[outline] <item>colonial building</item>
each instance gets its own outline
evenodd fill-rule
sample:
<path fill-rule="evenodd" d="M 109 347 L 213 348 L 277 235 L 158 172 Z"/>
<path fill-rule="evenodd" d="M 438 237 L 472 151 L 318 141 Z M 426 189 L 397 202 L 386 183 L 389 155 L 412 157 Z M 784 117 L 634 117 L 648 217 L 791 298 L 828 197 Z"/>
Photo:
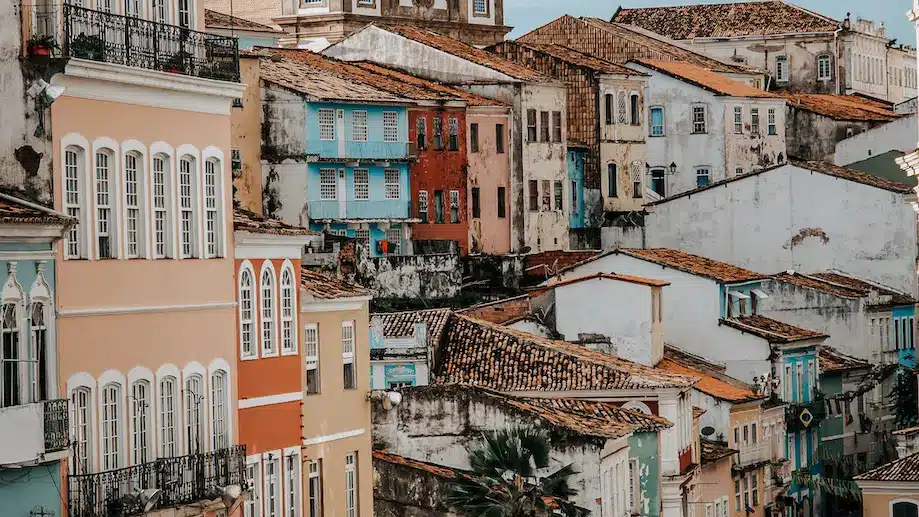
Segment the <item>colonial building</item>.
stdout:
<path fill-rule="evenodd" d="M 272 47 L 277 47 L 281 39 L 288 35 L 270 26 L 258 23 L 222 12 L 209 9 L 205 9 L 205 30 L 210 33 L 236 37 L 239 43 L 239 49 L 250 49 L 257 46 Z"/>
<path fill-rule="evenodd" d="M 430 368 L 433 352 L 442 337 L 446 323 L 451 313 L 450 309 L 433 309 L 420 311 L 374 314 L 371 318 L 371 380 L 373 389 L 382 390 L 396 389 L 405 386 L 427 386 L 430 381 Z"/>
<path fill-rule="evenodd" d="M 862 505 L 864 515 L 883 517 L 895 517 L 916 515 L 919 511 L 919 452 L 914 452 L 861 475 L 856 476 L 855 480 L 861 490 L 863 499 Z"/>

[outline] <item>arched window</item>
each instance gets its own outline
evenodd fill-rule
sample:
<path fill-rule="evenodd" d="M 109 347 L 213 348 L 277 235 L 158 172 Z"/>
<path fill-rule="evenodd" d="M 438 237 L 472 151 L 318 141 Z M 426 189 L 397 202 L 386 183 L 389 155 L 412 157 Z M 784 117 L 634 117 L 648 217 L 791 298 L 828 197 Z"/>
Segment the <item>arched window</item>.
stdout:
<path fill-rule="evenodd" d="M 32 381 L 32 401 L 44 401 L 49 399 L 53 373 L 50 369 L 51 362 L 48 338 L 48 325 L 46 321 L 46 312 L 48 305 L 44 300 L 31 302 L 29 314 L 31 337 L 31 355 L 33 368 L 31 377 Z"/>
<path fill-rule="evenodd" d="M 102 431 L 101 435 L 102 443 L 102 472 L 122 468 L 121 459 L 122 446 L 121 425 L 123 416 L 121 406 L 121 386 L 113 382 L 103 386 L 101 397 L 101 419 Z"/>
<path fill-rule="evenodd" d="M 23 368 L 26 358 L 21 348 L 21 339 L 19 319 L 19 300 L 8 299 L 4 298 L 3 302 L 0 306 L 0 331 L 2 331 L 2 350 L 0 350 L 0 361 L 2 361 L 2 368 L 0 368 L 0 377 L 2 377 L 2 407 L 8 407 L 23 404 L 22 382 L 25 372 Z"/>
<path fill-rule="evenodd" d="M 163 24 L 171 24 L 171 21 L 169 17 L 169 2 L 166 0 L 152 0 L 152 17 L 153 21 Z"/>
<path fill-rule="evenodd" d="M 225 449 L 229 447 L 229 435 L 228 428 L 229 422 L 227 393 L 228 395 L 227 376 L 227 372 L 223 370 L 216 370 L 211 377 L 211 409 L 213 436 L 213 450 Z"/>
<path fill-rule="evenodd" d="M 173 219 L 170 208 L 172 178 L 171 174 L 169 157 L 164 155 L 155 155 L 152 161 L 152 201 L 153 233 L 153 257 L 157 259 L 170 258 L 174 257 L 173 244 Z"/>
<path fill-rule="evenodd" d="M 246 264 L 241 268 L 239 276 L 239 306 L 240 332 L 240 353 L 242 359 L 253 358 L 258 357 L 257 344 L 257 334 L 255 328 L 255 309 L 254 282 L 253 273 L 250 267 Z"/>
<path fill-rule="evenodd" d="M 137 465 L 151 461 L 154 457 L 150 448 L 150 434 L 152 430 L 151 422 L 153 407 L 151 399 L 150 384 L 147 380 L 138 380 L 133 383 L 131 388 L 132 392 L 129 405 L 131 409 L 132 435 L 132 464 Z"/>
<path fill-rule="evenodd" d="M 641 116 L 640 112 L 639 95 L 635 91 L 630 94 L 630 104 L 631 125 L 641 125 Z"/>
<path fill-rule="evenodd" d="M 221 207 L 220 184 L 221 171 L 220 162 L 216 159 L 209 159 L 205 161 L 204 180 L 205 224 L 205 258 L 221 257 L 222 253 L 222 233 L 223 225 L 219 216 Z"/>
<path fill-rule="evenodd" d="M 626 91 L 620 90 L 617 95 L 618 121 L 620 124 L 624 124 L 628 123 L 626 119 L 627 115 L 627 108 Z"/>
<path fill-rule="evenodd" d="M 197 210 L 198 204 L 196 200 L 195 161 L 194 157 L 186 155 L 179 159 L 179 236 L 180 258 L 194 258 L 198 256 L 197 235 L 198 231 L 197 224 Z"/>
<path fill-rule="evenodd" d="M 114 177 L 115 171 L 114 155 L 109 149 L 103 149 L 96 152 L 95 169 L 95 179 L 94 183 L 96 226 L 95 230 L 97 253 L 98 259 L 110 259 L 117 257 L 117 230 L 116 219 L 113 215 L 114 202 L 116 198 Z"/>
<path fill-rule="evenodd" d="M 71 458 L 74 474 L 88 474 L 91 470 L 92 446 L 92 412 L 91 408 L 92 398 L 91 391 L 87 388 L 79 388 L 72 391 L 71 396 L 71 447 L 72 451 Z"/>
<path fill-rule="evenodd" d="M 616 163 L 609 163 L 607 169 L 608 167 L 608 185 L 609 197 L 618 197 L 618 172 Z"/>
<path fill-rule="evenodd" d="M 622 409 L 630 410 L 642 413 L 648 415 L 652 415 L 650 408 L 644 402 L 638 401 L 630 401 L 623 405 Z"/>
<path fill-rule="evenodd" d="M 158 403 L 159 415 L 159 435 L 160 443 L 159 458 L 179 456 L 179 446 L 176 423 L 178 414 L 177 381 L 175 377 L 171 376 L 165 376 L 159 382 L 159 399 Z"/>
<path fill-rule="evenodd" d="M 65 239 L 64 250 L 65 258 L 70 259 L 85 258 L 85 244 L 81 236 L 85 214 L 83 210 L 84 196 L 85 189 L 83 185 L 85 152 L 81 147 L 70 146 L 64 151 L 63 200 L 64 212 L 78 222 L 70 227 Z"/>
<path fill-rule="evenodd" d="M 125 155 L 124 164 L 124 203 L 125 207 L 124 214 L 126 237 L 125 246 L 125 253 L 127 258 L 140 258 L 145 256 L 145 223 L 143 218 L 144 210 L 144 197 L 143 193 L 144 177 L 144 161 L 142 156 L 135 152 L 131 152 Z"/>
<path fill-rule="evenodd" d="M 280 285 L 280 306 L 281 312 L 280 316 L 281 326 L 281 354 L 297 354 L 297 343 L 295 337 L 295 298 L 294 277 L 291 265 L 287 262 L 282 271 Z"/>
<path fill-rule="evenodd" d="M 206 399 L 204 391 L 203 380 L 202 376 L 198 374 L 192 374 L 186 378 L 185 393 L 185 412 L 186 416 L 185 425 L 185 434 L 188 446 L 188 451 L 193 454 L 201 452 L 206 446 L 204 434 L 204 421 L 203 416 L 206 409 Z"/>
<path fill-rule="evenodd" d="M 892 503 L 891 507 L 891 517 L 915 517 L 919 516 L 919 506 L 917 503 L 910 501 L 900 501 Z"/>
<path fill-rule="evenodd" d="M 605 123 L 608 125 L 614 124 L 615 120 L 614 109 L 614 96 L 608 92 L 604 97 L 605 107 Z"/>
<path fill-rule="evenodd" d="M 260 282 L 261 331 L 262 349 L 262 357 L 268 357 L 277 355 L 276 329 L 275 316 L 275 272 L 269 261 L 266 261 L 261 273 Z"/>

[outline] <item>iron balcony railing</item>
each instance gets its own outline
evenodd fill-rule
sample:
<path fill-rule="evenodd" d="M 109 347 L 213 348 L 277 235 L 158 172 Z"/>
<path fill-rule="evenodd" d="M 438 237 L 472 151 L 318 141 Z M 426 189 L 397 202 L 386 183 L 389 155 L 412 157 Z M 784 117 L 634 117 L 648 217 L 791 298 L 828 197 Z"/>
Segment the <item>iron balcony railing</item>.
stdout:
<path fill-rule="evenodd" d="M 45 453 L 66 450 L 68 446 L 69 438 L 69 401 L 66 399 L 58 399 L 43 402 L 44 422 L 44 443 Z"/>
<path fill-rule="evenodd" d="M 177 26 L 158 23 L 135 17 L 126 16 L 64 4 L 64 33 L 61 47 L 64 57 L 85 59 L 204 78 L 240 83 L 239 55 L 236 38 L 205 33 Z"/>
<path fill-rule="evenodd" d="M 219 498 L 218 488 L 234 484 L 243 486 L 245 466 L 245 445 L 239 445 L 211 452 L 161 459 L 125 468 L 92 474 L 73 474 L 69 476 L 69 517 L 120 517 L 142 514 L 141 501 L 134 494 L 138 491 L 156 487 L 163 492 L 155 508 L 169 508 Z"/>

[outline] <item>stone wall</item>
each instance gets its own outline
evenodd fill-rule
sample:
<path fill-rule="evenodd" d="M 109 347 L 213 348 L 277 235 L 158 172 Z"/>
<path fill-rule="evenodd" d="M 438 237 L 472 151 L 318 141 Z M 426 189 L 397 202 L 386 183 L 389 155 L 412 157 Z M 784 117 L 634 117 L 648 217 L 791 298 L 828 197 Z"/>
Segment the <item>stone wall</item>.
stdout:
<path fill-rule="evenodd" d="M 446 299 L 455 297 L 460 293 L 462 282 L 462 270 L 458 254 L 429 255 L 368 257 L 363 255 L 358 259 L 356 281 L 371 290 L 375 298 L 418 299 Z"/>

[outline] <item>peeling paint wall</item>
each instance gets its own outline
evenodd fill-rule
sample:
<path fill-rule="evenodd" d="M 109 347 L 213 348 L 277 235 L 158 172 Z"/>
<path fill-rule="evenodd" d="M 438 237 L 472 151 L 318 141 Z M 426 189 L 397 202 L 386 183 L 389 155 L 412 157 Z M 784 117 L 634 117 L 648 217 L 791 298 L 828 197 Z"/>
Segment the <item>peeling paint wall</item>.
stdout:
<path fill-rule="evenodd" d="M 468 186 L 470 193 L 474 187 L 479 189 L 480 201 L 480 218 L 473 218 L 471 202 L 467 205 L 470 219 L 469 237 L 471 249 L 484 253 L 507 253 L 511 251 L 510 204 L 511 183 L 510 172 L 510 130 L 511 118 L 509 109 L 492 109 L 469 107 L 467 111 L 467 119 L 470 125 L 474 123 L 478 124 L 479 150 L 469 155 Z M 504 150 L 500 153 L 496 151 L 497 130 L 503 125 L 503 138 Z M 500 218 L 498 206 L 501 202 L 498 195 L 498 188 L 504 188 L 504 216 Z"/>
<path fill-rule="evenodd" d="M 670 247 L 727 262 L 762 273 L 775 273 L 792 269 L 806 273 L 834 269 L 885 284 L 908 293 L 916 293 L 916 213 L 903 195 L 792 166 L 787 166 L 654 206 L 646 219 L 649 247 Z M 801 235 L 809 235 L 818 230 L 822 235 L 797 239 Z"/>
<path fill-rule="evenodd" d="M 853 121 L 837 120 L 802 109 L 793 108 L 789 104 L 786 108 L 786 143 L 789 156 L 807 160 L 822 161 L 833 163 L 837 143 L 845 139 L 863 132 L 877 125 L 877 123 L 862 121 Z"/>
<path fill-rule="evenodd" d="M 445 498 L 451 479 L 399 464 L 373 458 L 374 514 L 379 516 L 394 517 L 459 517 L 450 507 Z"/>
<path fill-rule="evenodd" d="M 648 161 L 648 151 L 646 141 L 648 133 L 648 108 L 650 100 L 648 96 L 648 78 L 638 77 L 627 79 L 618 79 L 605 75 L 600 79 L 600 152 L 599 175 L 604 210 L 614 212 L 641 210 L 644 203 L 645 190 L 647 180 L 645 166 Z M 640 120 L 631 122 L 630 106 L 619 107 L 620 100 L 624 98 L 628 102 L 633 93 L 638 95 Z M 611 125 L 606 122 L 606 95 L 611 95 L 614 102 L 613 119 Z M 616 164 L 615 190 L 610 187 L 609 164 Z M 633 186 L 633 164 L 637 166 L 637 179 L 641 185 L 636 198 Z M 620 109 L 624 109 L 624 118 L 620 118 Z"/>
<path fill-rule="evenodd" d="M 785 100 L 749 99 L 731 98 L 725 104 L 724 114 L 725 140 L 725 164 L 728 177 L 776 165 L 784 162 L 787 158 L 784 117 L 785 117 Z M 741 128 L 739 133 L 735 125 L 735 109 L 741 107 Z M 754 109 L 758 119 L 758 128 L 753 126 Z M 770 126 L 770 116 L 774 116 L 774 124 Z M 773 135 L 770 128 L 774 128 Z"/>
<path fill-rule="evenodd" d="M 259 62 L 257 58 L 243 56 L 240 60 L 241 81 L 246 85 L 242 108 L 231 108 L 231 146 L 235 149 L 239 149 L 242 160 L 241 170 L 233 171 L 234 200 L 238 202 L 240 207 L 259 213 L 262 213 L 262 188 L 263 184 L 261 160 L 261 137 L 263 129 L 261 125 L 262 109 L 262 96 L 259 75 Z"/>
<path fill-rule="evenodd" d="M 658 517 L 661 513 L 660 474 L 659 438 L 657 433 L 642 432 L 644 433 L 634 433 L 629 439 L 629 452 L 630 458 L 637 458 L 640 478 L 639 516 Z"/>
<path fill-rule="evenodd" d="M 429 299 L 442 299 L 453 298 L 459 294 L 462 283 L 462 269 L 458 255 L 424 255 L 375 257 L 369 258 L 361 254 L 357 268 L 357 282 L 371 290 L 375 298 Z"/>
<path fill-rule="evenodd" d="M 699 429 L 709 426 L 715 429 L 715 435 L 708 438 L 713 439 L 720 439 L 727 440 L 730 432 L 730 417 L 731 403 L 715 398 L 694 388 L 692 394 L 692 405 L 706 410 L 699 419 Z"/>

